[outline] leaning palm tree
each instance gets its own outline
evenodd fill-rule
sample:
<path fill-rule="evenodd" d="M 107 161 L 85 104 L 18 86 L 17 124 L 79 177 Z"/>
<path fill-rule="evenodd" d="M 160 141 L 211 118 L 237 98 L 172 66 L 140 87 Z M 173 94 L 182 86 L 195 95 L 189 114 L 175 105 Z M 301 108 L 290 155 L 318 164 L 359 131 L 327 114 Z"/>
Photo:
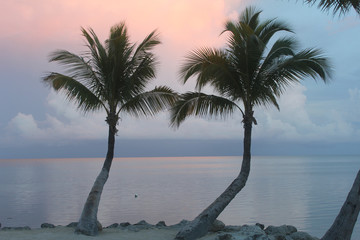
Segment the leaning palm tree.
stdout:
<path fill-rule="evenodd" d="M 192 77 L 196 77 L 196 91 L 182 94 L 177 102 L 171 110 L 171 123 L 174 127 L 178 127 L 189 116 L 203 117 L 208 116 L 229 116 L 237 111 L 242 115 L 244 131 L 243 148 L 243 158 L 240 173 L 236 178 L 218 198 L 177 234 L 176 239 L 187 240 L 195 239 L 206 234 L 214 221 L 230 202 L 245 185 L 249 176 L 251 155 L 251 142 L 252 126 L 257 123 L 254 114 L 254 107 L 262 105 L 273 105 L 278 108 L 277 98 L 285 91 L 288 86 L 309 77 L 316 79 L 320 78 L 326 82 L 330 76 L 331 68 L 327 60 L 318 49 L 308 49 L 297 51 L 296 41 L 290 37 L 283 37 L 273 41 L 274 35 L 280 32 L 293 32 L 285 23 L 274 19 L 259 22 L 260 11 L 252 7 L 244 9 L 238 22 L 226 22 L 224 33 L 228 35 L 227 47 L 223 49 L 201 48 L 190 53 L 180 71 L 184 84 Z M 214 94 L 207 94 L 200 92 L 207 85 L 213 86 Z"/>
<path fill-rule="evenodd" d="M 125 22 L 111 27 L 109 39 L 103 45 L 92 29 L 86 30 L 82 27 L 82 34 L 85 38 L 88 50 L 82 56 L 63 50 L 53 52 L 50 56 L 50 61 L 58 63 L 67 69 L 65 74 L 54 72 L 48 74 L 43 80 L 56 91 L 63 92 L 69 100 L 75 102 L 78 108 L 84 112 L 103 110 L 107 113 L 106 121 L 109 127 L 108 136 L 108 149 L 103 166 L 89 194 L 85 204 L 77 227 L 76 232 L 88 235 L 94 235 L 98 234 L 97 217 L 98 208 L 103 187 L 107 180 L 114 155 L 115 136 L 117 132 L 117 125 L 120 119 L 120 115 L 126 113 L 137 117 L 152 115 L 171 106 L 175 101 L 177 96 L 169 87 L 157 87 L 150 91 L 146 91 L 146 84 L 155 77 L 156 58 L 152 52 L 153 48 L 160 43 L 157 32 L 153 31 L 138 45 L 130 42 Z"/>
<path fill-rule="evenodd" d="M 332 9 L 334 14 L 337 13 L 343 14 L 347 12 L 352 8 L 359 14 L 360 14 L 360 0 L 303 0 L 309 4 L 313 4 L 318 3 L 318 7 L 322 9 L 322 10 L 329 11 Z"/>

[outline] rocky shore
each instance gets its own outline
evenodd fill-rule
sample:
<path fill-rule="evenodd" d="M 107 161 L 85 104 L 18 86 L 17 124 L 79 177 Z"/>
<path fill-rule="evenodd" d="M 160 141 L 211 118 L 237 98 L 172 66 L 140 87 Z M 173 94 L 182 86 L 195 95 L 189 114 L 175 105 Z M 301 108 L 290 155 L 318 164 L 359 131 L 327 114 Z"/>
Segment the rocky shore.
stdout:
<path fill-rule="evenodd" d="M 276 226 L 268 226 L 266 227 L 262 224 L 258 223 L 254 225 L 228 226 L 217 220 L 208 234 L 200 239 L 205 240 L 318 240 L 318 238 L 311 236 L 305 232 L 297 231 L 296 227 L 288 225 Z M 135 224 L 131 224 L 127 222 L 119 223 L 114 223 L 104 228 L 99 222 L 98 225 L 102 239 L 115 239 L 120 236 L 118 235 L 127 234 L 127 239 L 131 240 L 140 239 L 172 240 L 176 235 L 177 231 L 186 224 L 189 222 L 184 220 L 177 224 L 173 225 L 167 226 L 165 222 L 161 221 L 154 225 L 150 224 L 143 220 Z M 51 239 L 68 239 L 71 233 L 73 235 L 72 239 L 84 239 L 89 237 L 81 235 L 80 236 L 73 233 L 73 228 L 75 228 L 78 223 L 74 222 L 64 226 L 56 226 L 50 223 L 45 223 L 41 224 L 40 229 L 32 229 L 29 227 L 1 227 L 0 223 L 0 239 L 12 239 L 16 240 L 20 239 L 41 239 L 41 234 L 43 231 L 50 240 L 49 234 L 53 233 Z M 36 233 L 37 238 L 30 236 L 32 232 Z M 66 236 L 61 234 L 62 231 L 67 234 Z M 114 234 L 114 238 L 111 238 L 112 234 Z"/>

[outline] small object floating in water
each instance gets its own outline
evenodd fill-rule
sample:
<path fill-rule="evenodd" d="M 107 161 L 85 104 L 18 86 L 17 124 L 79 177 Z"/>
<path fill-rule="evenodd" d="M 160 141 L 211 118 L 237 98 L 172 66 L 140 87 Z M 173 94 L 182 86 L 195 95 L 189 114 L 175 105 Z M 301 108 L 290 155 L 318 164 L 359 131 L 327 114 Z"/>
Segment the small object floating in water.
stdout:
<path fill-rule="evenodd" d="M 136 193 L 134 197 L 137 198 L 138 196 Z"/>

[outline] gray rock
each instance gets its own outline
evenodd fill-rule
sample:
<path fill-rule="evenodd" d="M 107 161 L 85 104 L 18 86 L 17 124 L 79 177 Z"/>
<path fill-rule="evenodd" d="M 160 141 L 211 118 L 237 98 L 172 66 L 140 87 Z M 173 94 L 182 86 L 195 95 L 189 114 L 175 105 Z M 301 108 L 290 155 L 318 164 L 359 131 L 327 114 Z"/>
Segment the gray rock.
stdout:
<path fill-rule="evenodd" d="M 175 229 L 180 228 L 181 228 L 185 226 L 191 222 L 187 220 L 183 220 L 178 223 L 170 226 L 168 227 L 172 228 L 177 228 Z"/>
<path fill-rule="evenodd" d="M 281 226 L 277 226 L 279 227 L 273 226 L 269 226 L 265 229 L 265 233 L 269 235 L 289 235 L 295 232 L 297 232 L 297 230 L 294 226 L 288 225 L 283 225 Z"/>
<path fill-rule="evenodd" d="M 231 234 L 225 233 L 227 234 L 221 234 L 217 236 L 215 240 L 235 240 L 235 239 Z"/>
<path fill-rule="evenodd" d="M 76 228 L 78 224 L 78 222 L 72 222 L 69 224 L 65 226 L 68 227 Z"/>
<path fill-rule="evenodd" d="M 119 226 L 123 227 L 127 227 L 131 225 L 129 222 L 124 222 L 119 224 L 121 225 Z"/>
<path fill-rule="evenodd" d="M 243 234 L 241 235 L 249 236 L 253 236 L 258 235 L 256 236 L 265 235 L 265 233 L 259 226 L 253 225 L 244 225 L 240 227 L 239 233 Z"/>
<path fill-rule="evenodd" d="M 55 228 L 55 225 L 53 224 L 47 223 L 43 223 L 42 225 L 41 223 L 41 228 Z"/>
<path fill-rule="evenodd" d="M 129 230 L 137 232 L 141 230 L 150 229 L 154 228 L 155 226 L 150 224 L 143 220 L 133 225 L 128 226 L 127 229 L 129 229 Z"/>
<path fill-rule="evenodd" d="M 287 240 L 286 235 L 283 235 L 279 234 L 277 235 L 273 235 L 274 239 L 275 240 Z"/>
<path fill-rule="evenodd" d="M 316 240 L 317 238 L 312 237 L 312 236 L 305 232 L 295 232 L 291 234 L 290 237 L 294 240 Z"/>
<path fill-rule="evenodd" d="M 118 228 L 119 226 L 119 224 L 118 223 L 114 223 L 112 224 L 105 228 Z"/>
<path fill-rule="evenodd" d="M 240 231 L 241 227 L 242 226 L 233 226 L 229 225 L 231 226 L 224 226 L 226 227 L 222 230 L 225 232 L 236 232 Z"/>
<path fill-rule="evenodd" d="M 265 227 L 264 224 L 258 223 L 254 224 L 259 227 L 260 227 L 263 231 Z"/>
<path fill-rule="evenodd" d="M 137 223 L 133 225 L 141 225 L 146 226 L 151 225 L 144 220 L 142 220 Z"/>
<path fill-rule="evenodd" d="M 158 227 L 166 227 L 166 225 L 164 221 L 160 221 L 155 225 Z"/>
<path fill-rule="evenodd" d="M 32 229 L 28 226 L 24 226 L 26 227 L 4 227 L 1 229 L 5 231 L 12 230 L 30 230 Z"/>
<path fill-rule="evenodd" d="M 225 224 L 221 221 L 216 219 L 213 224 L 209 231 L 212 232 L 217 232 L 221 231 L 225 228 Z"/>

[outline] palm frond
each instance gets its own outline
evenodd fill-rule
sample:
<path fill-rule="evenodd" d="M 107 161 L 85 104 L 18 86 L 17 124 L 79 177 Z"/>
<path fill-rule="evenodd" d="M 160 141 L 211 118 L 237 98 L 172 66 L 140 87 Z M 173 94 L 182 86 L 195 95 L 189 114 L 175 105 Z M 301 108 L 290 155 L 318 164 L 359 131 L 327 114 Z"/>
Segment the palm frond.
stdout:
<path fill-rule="evenodd" d="M 164 86 L 160 86 L 155 88 L 151 91 L 141 93 L 137 95 L 125 103 L 119 110 L 117 114 L 122 113 L 120 112 L 125 112 L 132 115 L 136 117 L 145 116 L 153 116 L 157 113 L 161 111 L 166 110 L 172 107 L 175 103 L 178 98 L 178 94 L 169 88 Z"/>
<path fill-rule="evenodd" d="M 318 7 L 325 11 L 331 11 L 332 8 L 333 10 L 333 14 L 339 13 L 341 15 L 347 13 L 352 7 L 359 15 L 360 13 L 360 0 L 304 0 L 305 2 L 310 4 L 313 5 L 318 2 Z"/>
<path fill-rule="evenodd" d="M 82 33 L 85 38 L 87 41 L 87 46 L 89 50 L 89 56 L 88 54 L 89 61 L 92 66 L 92 67 L 98 74 L 98 76 L 103 76 L 102 78 L 100 77 L 97 80 L 98 84 L 103 86 L 106 84 L 105 81 L 107 78 L 111 69 L 109 69 L 108 59 L 109 59 L 105 48 L 101 42 L 99 40 L 96 34 L 92 28 L 89 28 L 88 32 L 85 28 L 81 28 Z"/>
<path fill-rule="evenodd" d="M 180 71 L 180 75 L 183 80 L 184 78 L 184 84 L 191 76 L 197 76 L 196 88 L 200 90 L 207 84 L 213 85 L 218 91 L 222 92 L 226 92 L 224 86 L 221 86 L 214 82 L 213 81 L 221 82 L 221 81 L 217 79 L 222 79 L 222 83 L 226 81 L 231 81 L 235 82 L 235 79 L 233 77 L 233 69 L 228 59 L 227 53 L 225 51 L 209 48 L 201 48 L 190 53 L 186 58 L 186 62 L 182 67 Z"/>
<path fill-rule="evenodd" d="M 65 95 L 69 101 L 72 101 L 76 103 L 78 108 L 84 112 L 86 112 L 98 110 L 103 107 L 107 112 L 108 110 L 98 97 L 91 91 L 85 86 L 78 81 L 73 78 L 57 73 L 51 73 L 43 78 L 44 83 L 51 87 L 56 91 L 62 91 Z"/>
<path fill-rule="evenodd" d="M 85 86 L 97 95 L 103 90 L 103 85 L 99 77 L 100 75 L 95 72 L 92 67 L 90 62 L 85 60 L 84 58 L 73 53 L 69 52 L 65 50 L 59 50 L 51 53 L 49 57 L 49 62 L 56 62 L 63 66 L 67 70 L 65 70 L 69 75 L 69 77 L 75 79 Z"/>
<path fill-rule="evenodd" d="M 156 76 L 156 66 L 158 65 L 158 61 L 156 59 L 154 55 L 149 53 L 148 55 L 143 57 L 143 59 L 138 63 L 139 64 L 134 66 L 134 70 L 130 76 L 129 77 L 130 89 L 126 90 L 128 91 L 133 95 L 138 93 L 143 92 L 148 82 Z"/>
<path fill-rule="evenodd" d="M 151 50 L 156 46 L 160 44 L 161 42 L 159 38 L 159 35 L 155 29 L 154 31 L 149 34 L 139 45 L 136 49 L 134 54 L 134 58 L 137 58 L 139 53 L 146 53 Z"/>
<path fill-rule="evenodd" d="M 261 65 L 261 67 L 259 71 L 259 74 L 267 74 L 266 72 L 264 73 L 264 71 L 270 71 L 271 67 L 277 66 L 276 64 L 279 60 L 280 59 L 289 56 L 294 56 L 295 54 L 295 49 L 297 48 L 298 44 L 296 40 L 294 38 L 284 37 L 285 38 L 278 39 L 272 46 L 270 50 L 265 57 Z"/>
<path fill-rule="evenodd" d="M 293 31 L 289 25 L 282 21 L 280 21 L 274 18 L 275 19 L 270 19 L 265 21 L 259 25 L 255 31 L 257 36 L 259 36 L 259 37 L 263 43 L 263 44 L 267 45 L 269 41 L 276 33 L 283 32 L 288 32 L 293 33 Z"/>
<path fill-rule="evenodd" d="M 249 6 L 243 11 L 239 17 L 239 22 L 241 22 L 249 26 L 250 28 L 255 29 L 256 29 L 259 23 L 259 15 L 260 15 L 262 11 L 253 6 Z"/>
<path fill-rule="evenodd" d="M 170 122 L 171 126 L 177 128 L 187 117 L 191 116 L 206 117 L 206 116 L 213 117 L 218 116 L 225 117 L 232 114 L 238 108 L 242 113 L 242 110 L 234 102 L 222 97 L 213 95 L 208 95 L 203 93 L 197 92 L 188 92 L 181 95 L 179 99 L 171 110 L 171 118 Z"/>
<path fill-rule="evenodd" d="M 316 49 L 306 49 L 297 53 L 291 57 L 279 59 L 278 63 L 274 63 L 271 69 L 267 74 L 267 80 L 272 87 L 274 91 L 277 95 L 281 94 L 285 88 L 287 86 L 292 83 L 297 82 L 307 77 L 310 77 L 314 79 L 321 78 L 326 84 L 331 77 L 332 73 L 332 69 L 328 59 L 326 58 L 320 50 Z"/>

